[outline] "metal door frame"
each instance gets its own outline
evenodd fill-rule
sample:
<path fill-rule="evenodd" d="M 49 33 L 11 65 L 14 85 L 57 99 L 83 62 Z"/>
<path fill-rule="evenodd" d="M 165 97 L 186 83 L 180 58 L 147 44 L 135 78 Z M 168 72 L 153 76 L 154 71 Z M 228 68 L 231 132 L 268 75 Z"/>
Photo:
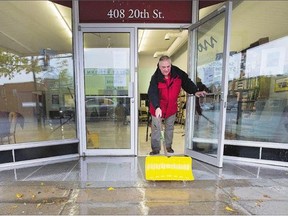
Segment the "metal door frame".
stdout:
<path fill-rule="evenodd" d="M 79 127 L 82 128 L 79 132 L 80 147 L 79 149 L 80 155 L 95 156 L 133 156 L 137 155 L 137 145 L 134 143 L 137 143 L 137 137 L 135 114 L 137 110 L 137 105 L 136 94 L 137 96 L 136 87 L 135 59 L 135 47 L 136 43 L 135 28 L 131 27 L 124 28 L 122 27 L 108 27 L 104 28 L 96 24 L 83 24 L 78 26 L 79 60 L 79 69 L 80 73 L 78 74 L 79 80 L 79 94 L 78 98 L 79 104 L 79 110 L 78 114 L 81 116 L 85 116 L 85 106 L 84 75 L 85 74 L 81 72 L 84 71 L 84 57 L 83 34 L 93 32 L 114 33 L 130 33 L 130 63 L 131 91 L 130 100 L 130 129 L 131 133 L 130 138 L 130 149 L 87 149 L 86 146 L 87 141 L 86 138 L 86 125 L 85 118 L 78 118 L 79 122 L 78 123 Z"/>
<path fill-rule="evenodd" d="M 185 154 L 197 159 L 218 167 L 223 167 L 224 138 L 225 132 L 226 110 L 227 99 L 228 83 L 228 67 L 230 36 L 231 17 L 232 9 L 232 2 L 228 1 L 220 8 L 214 11 L 200 20 L 196 22 L 189 27 L 189 42 L 190 46 L 188 46 L 188 62 L 190 71 L 190 75 L 196 79 L 196 68 L 197 46 L 196 28 L 197 28 L 218 15 L 225 12 L 225 24 L 224 35 L 223 54 L 222 77 L 222 83 L 221 81 L 222 88 L 220 101 L 220 119 L 218 140 L 217 157 L 214 157 L 197 152 L 192 149 L 192 141 L 194 128 L 195 102 L 191 97 L 188 97 L 187 102 L 187 111 L 186 133 L 187 135 L 185 141 Z"/>

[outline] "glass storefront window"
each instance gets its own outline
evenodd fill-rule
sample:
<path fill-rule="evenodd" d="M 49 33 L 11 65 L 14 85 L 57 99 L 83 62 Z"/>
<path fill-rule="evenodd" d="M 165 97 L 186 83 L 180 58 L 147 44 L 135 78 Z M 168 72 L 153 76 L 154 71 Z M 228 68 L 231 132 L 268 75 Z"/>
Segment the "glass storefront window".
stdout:
<path fill-rule="evenodd" d="M 47 1 L 0 1 L 0 17 L 4 25 L 0 25 L 0 132 L 1 144 L 16 143 L 23 143 L 54 140 L 71 139 L 76 138 L 75 114 L 74 91 L 74 77 L 72 47 L 71 18 L 71 8 L 63 6 Z"/>
<path fill-rule="evenodd" d="M 288 2 L 284 1 L 263 1 L 260 5 L 259 1 L 244 1 L 234 8 L 232 15 L 231 44 L 231 56 L 229 64 L 228 104 L 227 109 L 225 138 L 228 140 L 235 140 L 256 141 L 274 143 L 287 143 L 288 137 L 288 32 L 287 17 L 286 13 L 288 6 Z M 271 154 L 264 159 L 272 158 Z M 238 154 L 242 151 L 238 149 Z M 287 158 L 283 160 L 287 161 Z"/>
<path fill-rule="evenodd" d="M 287 142 L 288 138 L 288 132 L 285 128 L 285 114 L 287 111 L 287 88 L 286 88 L 288 72 L 288 66 L 287 62 L 288 56 L 288 31 L 282 31 L 286 29 L 282 24 L 284 19 L 280 15 L 271 17 L 265 12 L 267 8 L 271 11 L 287 8 L 288 4 L 285 2 L 265 2 L 260 6 L 257 2 L 244 2 L 233 10 L 233 18 L 231 50 L 238 52 L 233 57 L 232 65 L 234 70 L 230 70 L 229 79 L 229 86 L 227 116 L 226 138 L 231 139 L 236 139 L 258 141 L 283 142 Z M 247 11 L 243 9 L 248 8 L 262 15 L 257 17 L 246 15 Z M 243 16 L 238 16 L 241 11 L 245 12 L 246 26 L 242 24 L 241 30 L 238 28 L 239 22 L 243 22 Z M 248 22 L 249 18 L 254 22 L 259 24 L 257 32 L 253 31 L 251 24 Z M 268 23 L 278 23 L 278 28 L 274 30 L 266 28 Z M 243 40 L 248 37 L 251 40 Z M 270 26 L 270 28 L 275 28 L 275 26 Z"/>

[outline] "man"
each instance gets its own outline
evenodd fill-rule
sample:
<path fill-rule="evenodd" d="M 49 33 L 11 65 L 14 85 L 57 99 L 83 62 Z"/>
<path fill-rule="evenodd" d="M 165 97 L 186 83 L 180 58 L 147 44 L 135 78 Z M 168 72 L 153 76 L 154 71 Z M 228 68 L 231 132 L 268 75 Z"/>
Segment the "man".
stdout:
<path fill-rule="evenodd" d="M 165 140 L 165 145 L 168 153 L 174 153 L 174 150 L 172 148 L 172 144 L 175 120 L 178 107 L 177 106 L 177 99 L 182 87 L 187 93 L 192 94 L 198 97 L 207 95 L 205 91 L 198 91 L 198 89 L 194 82 L 189 78 L 187 74 L 179 68 L 173 65 L 169 56 L 162 56 L 159 60 L 157 69 L 153 75 L 152 75 L 148 91 L 148 95 L 150 103 L 149 108 L 152 117 L 151 132 L 151 146 L 152 150 L 149 155 L 155 155 L 159 154 L 161 148 L 160 144 L 161 128 L 162 123 L 161 118 L 164 118 L 165 128 L 164 134 Z"/>

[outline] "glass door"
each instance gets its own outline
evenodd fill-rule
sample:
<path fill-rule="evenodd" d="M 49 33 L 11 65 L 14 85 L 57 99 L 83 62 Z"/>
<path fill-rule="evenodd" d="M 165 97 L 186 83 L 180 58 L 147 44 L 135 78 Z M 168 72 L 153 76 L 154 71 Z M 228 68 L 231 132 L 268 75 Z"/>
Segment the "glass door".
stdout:
<path fill-rule="evenodd" d="M 136 155 L 136 149 L 133 141 L 135 133 L 134 120 L 134 67 L 133 53 L 134 49 L 134 30 L 122 28 L 100 28 L 82 28 L 83 54 L 84 89 L 83 95 L 85 105 L 84 112 L 86 136 L 85 146 L 83 149 L 86 155 Z"/>
<path fill-rule="evenodd" d="M 223 153 L 224 128 L 227 90 L 225 88 L 226 84 L 227 52 L 227 47 L 228 41 L 227 37 L 229 29 L 228 20 L 230 9 L 230 3 L 228 3 L 216 11 L 213 12 L 196 23 L 191 26 L 190 31 L 190 39 L 195 46 L 191 45 L 191 63 L 192 73 L 200 91 L 205 89 L 208 93 L 206 97 L 202 98 L 188 97 L 188 104 L 190 104 L 190 114 L 188 114 L 188 122 L 186 128 L 188 136 L 186 136 L 186 146 L 185 153 L 193 158 L 201 160 L 214 165 L 218 167 L 222 167 Z"/>

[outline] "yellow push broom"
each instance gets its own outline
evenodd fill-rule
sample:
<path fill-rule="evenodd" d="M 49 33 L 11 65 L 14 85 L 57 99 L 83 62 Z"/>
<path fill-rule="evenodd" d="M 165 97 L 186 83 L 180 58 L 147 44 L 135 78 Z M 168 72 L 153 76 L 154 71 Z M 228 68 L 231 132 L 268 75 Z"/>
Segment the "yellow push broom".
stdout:
<path fill-rule="evenodd" d="M 161 117 L 160 119 L 161 129 L 161 136 L 160 141 L 162 145 L 164 152 L 165 155 L 155 156 L 147 156 L 145 160 L 145 172 L 146 180 L 161 181 L 190 181 L 194 180 L 194 177 L 192 171 L 192 159 L 191 157 L 181 156 L 168 156 L 164 140 L 164 134 Z"/>

